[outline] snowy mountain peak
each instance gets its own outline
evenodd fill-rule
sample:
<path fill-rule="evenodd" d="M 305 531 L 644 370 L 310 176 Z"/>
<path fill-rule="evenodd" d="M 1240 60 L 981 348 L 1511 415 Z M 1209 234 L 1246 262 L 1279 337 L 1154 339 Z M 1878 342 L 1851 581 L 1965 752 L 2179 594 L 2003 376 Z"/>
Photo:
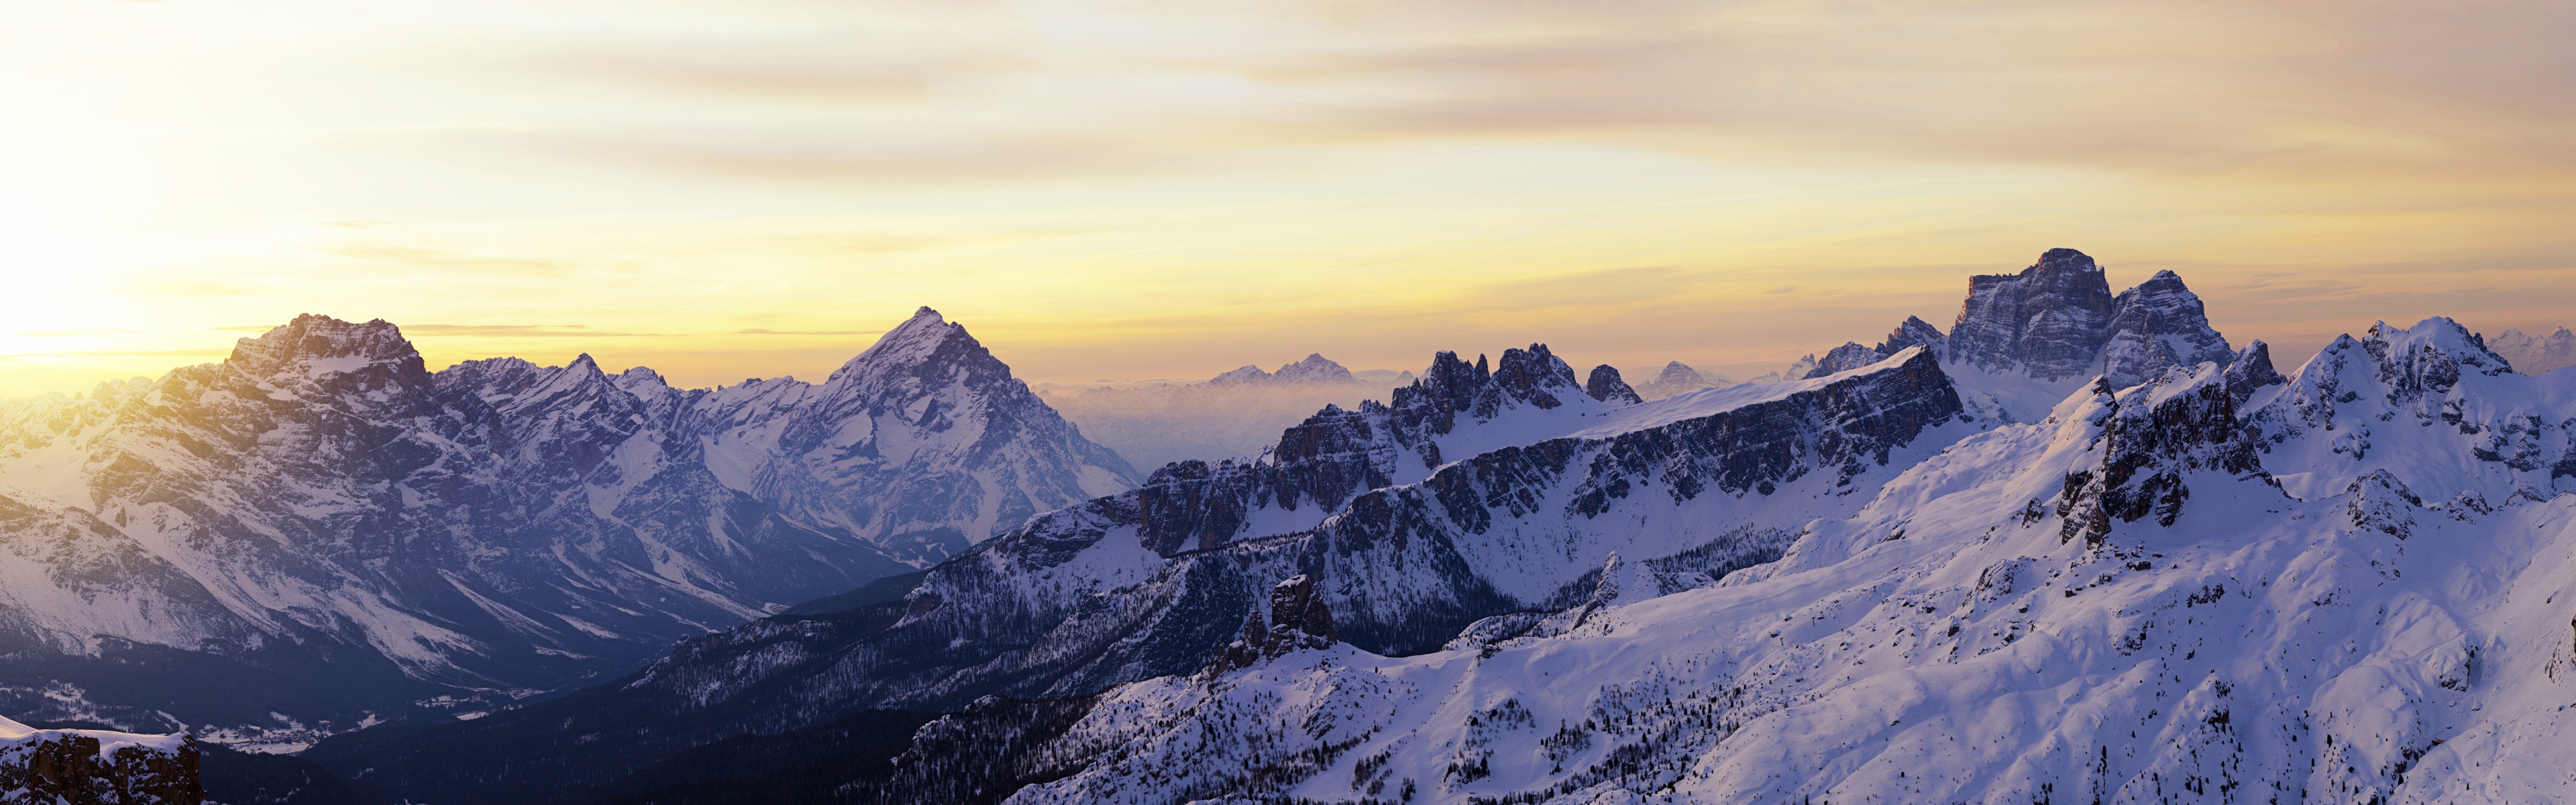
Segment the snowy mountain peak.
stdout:
<path fill-rule="evenodd" d="M 2256 339 L 2233 356 L 2226 370 L 2227 381 L 2231 392 L 2241 404 L 2257 390 L 2286 382 L 2286 378 L 2277 371 L 2272 361 L 2267 343 Z"/>
<path fill-rule="evenodd" d="M 1355 382 L 1355 378 L 1347 368 L 1315 352 L 1299 361 L 1283 365 L 1270 376 L 1277 382 L 1299 383 L 1340 383 Z"/>
<path fill-rule="evenodd" d="M 1637 392 L 1625 382 L 1616 368 L 1606 364 L 1595 367 L 1590 373 L 1584 386 L 1586 395 L 1598 401 L 1631 404 L 1644 402 Z"/>
<path fill-rule="evenodd" d="M 1831 349 L 1824 357 L 1815 361 L 1814 367 L 1800 377 L 1785 379 L 1808 379 L 1830 375 L 1871 365 L 1895 354 L 1893 349 L 1882 354 L 1881 349 L 1853 342 Z"/>
<path fill-rule="evenodd" d="M 1348 369 L 1315 352 L 1301 360 L 1282 365 L 1276 372 L 1267 372 L 1254 365 L 1247 365 L 1211 378 L 1206 384 L 1215 386 L 1236 385 L 1353 383 L 1358 381 Z"/>
<path fill-rule="evenodd" d="M 2535 337 L 2514 329 L 2503 330 L 2487 341 L 2491 350 L 2509 360 L 2516 370 L 2526 374 L 2537 375 L 2576 364 L 2576 335 L 2564 326 L 2545 336 Z"/>
<path fill-rule="evenodd" d="M 2509 362 L 2489 349 L 2484 339 L 2448 317 L 2430 317 L 2409 328 L 2396 328 L 2384 322 L 2376 322 L 2360 345 L 2381 362 L 2381 378 L 2435 392 L 2446 391 L 2464 371 L 2491 377 L 2512 372 Z"/>
<path fill-rule="evenodd" d="M 1393 390 L 1391 403 L 1394 408 L 1401 409 L 1423 406 L 1442 412 L 1434 415 L 1442 424 L 1436 428 L 1440 432 L 1447 432 L 1449 415 L 1464 410 L 1471 404 L 1477 391 L 1485 386 L 1491 375 L 1483 355 L 1473 366 L 1463 362 L 1454 351 L 1437 351 L 1432 362 L 1411 386 Z"/>
<path fill-rule="evenodd" d="M 925 306 L 918 309 L 912 317 L 882 335 L 877 342 L 847 362 L 831 375 L 828 382 L 838 382 L 846 376 L 919 365 L 930 362 L 944 351 L 980 353 L 990 357 L 961 325 L 948 322 L 935 309 Z M 964 343 L 951 345 L 961 339 Z"/>
<path fill-rule="evenodd" d="M 2103 349 L 2102 372 L 2115 388 L 2138 384 L 2170 368 L 2195 366 L 2206 361 L 2226 367 L 2235 357 L 2225 338 L 2210 326 L 2201 301 L 2173 271 L 2165 270 L 2114 298 L 2109 337 Z"/>
<path fill-rule="evenodd" d="M 1913 346 L 1923 346 L 1933 351 L 1937 357 L 1944 353 L 1948 338 L 1938 327 L 1915 316 L 1910 316 L 1875 347 L 1875 351 L 1883 356 L 1891 356 L 1905 348 Z"/>
<path fill-rule="evenodd" d="M 1972 276 L 1969 295 L 1949 335 L 1950 358 L 1990 371 L 2023 370 L 2036 379 L 2054 380 L 2091 375 L 2107 337 L 2113 300 L 2103 272 L 2093 259 L 2076 250 L 2060 248 L 2046 251 L 2038 261 L 2018 274 Z"/>
<path fill-rule="evenodd" d="M 290 374 L 308 377 L 357 371 L 372 366 L 384 366 L 390 372 L 425 381 L 427 372 L 417 351 L 396 326 L 380 319 L 356 324 L 327 316 L 307 313 L 256 338 L 240 338 L 224 365 L 250 377 L 261 378 Z"/>
<path fill-rule="evenodd" d="M 1669 362 L 1648 382 L 1635 386 L 1635 390 L 1645 399 L 1658 399 L 1713 386 L 1731 385 L 1732 381 L 1726 378 L 1706 376 L 1695 369 L 1678 361 Z"/>
<path fill-rule="evenodd" d="M 1492 383 L 1478 396 L 1474 409 L 1479 418 L 1485 418 L 1514 403 L 1522 403 L 1549 410 L 1563 404 L 1560 395 L 1566 392 L 1580 393 L 1583 387 L 1569 364 L 1553 355 L 1545 344 L 1532 343 L 1527 349 L 1506 349 L 1490 377 Z"/>

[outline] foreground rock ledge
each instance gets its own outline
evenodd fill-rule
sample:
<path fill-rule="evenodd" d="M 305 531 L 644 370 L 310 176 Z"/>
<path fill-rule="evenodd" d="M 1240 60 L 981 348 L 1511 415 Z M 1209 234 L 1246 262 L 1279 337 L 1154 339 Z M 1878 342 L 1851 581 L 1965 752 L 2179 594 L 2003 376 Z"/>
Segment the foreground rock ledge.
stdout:
<path fill-rule="evenodd" d="M 199 753 L 192 738 L 185 734 L 149 735 L 90 730 L 40 730 L 0 717 L 0 805 L 67 803 L 71 805 L 203 805 L 204 795 L 199 773 Z"/>

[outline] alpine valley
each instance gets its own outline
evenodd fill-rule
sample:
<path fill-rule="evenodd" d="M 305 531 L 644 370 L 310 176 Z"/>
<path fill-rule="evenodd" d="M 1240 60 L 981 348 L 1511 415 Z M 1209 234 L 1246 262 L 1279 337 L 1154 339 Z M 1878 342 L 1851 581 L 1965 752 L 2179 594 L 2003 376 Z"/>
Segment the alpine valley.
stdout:
<path fill-rule="evenodd" d="M 1607 364 L 1581 371 L 1541 343 L 1471 360 L 1443 351 L 1382 400 L 1325 406 L 1252 455 L 1173 461 L 1143 476 L 1083 437 L 960 329 L 926 309 L 818 386 L 777 379 L 712 390 L 675 390 L 650 373 L 482 360 L 430 374 L 391 325 L 309 317 L 242 345 L 226 363 L 9 408 L 0 427 L 0 667 L 19 711 L 122 728 L 195 729 L 202 739 L 285 750 L 349 801 L 432 803 L 1527 803 L 2576 802 L 2576 372 L 2525 375 L 2477 333 L 2443 318 L 2345 335 L 2285 374 L 2263 342 L 2230 343 L 2171 271 L 2116 293 L 2090 256 L 2055 248 L 2018 273 L 1977 276 L 1947 330 L 1917 316 L 1753 382 L 1715 384 L 1676 362 L 1640 391 Z"/>

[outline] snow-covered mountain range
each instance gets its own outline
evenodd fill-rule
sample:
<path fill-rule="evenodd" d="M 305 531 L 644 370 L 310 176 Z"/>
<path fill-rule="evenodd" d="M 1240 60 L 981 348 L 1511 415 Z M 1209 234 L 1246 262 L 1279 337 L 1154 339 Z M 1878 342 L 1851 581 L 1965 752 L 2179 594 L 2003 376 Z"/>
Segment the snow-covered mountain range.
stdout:
<path fill-rule="evenodd" d="M 900 764 L 840 776 L 849 801 L 902 801 L 940 791 L 1016 790 L 1015 801 L 1137 801 L 1296 797 L 1322 801 L 1635 801 L 1678 792 L 1721 760 L 1752 769 L 1692 791 L 1776 802 L 1877 792 L 1889 801 L 2039 800 L 2109 779 L 2072 758 L 2058 714 L 1948 712 L 1994 731 L 1960 781 L 1884 784 L 1835 759 L 1922 715 L 1868 710 L 1942 664 L 1957 709 L 1990 706 L 1998 689 L 1958 681 L 2045 666 L 2067 696 L 2148 697 L 2148 734 L 2170 733 L 2178 712 L 2145 684 L 2181 666 L 2076 663 L 2035 649 L 2167 664 L 2141 641 L 2196 639 L 2197 607 L 2227 602 L 2197 556 L 2224 569 L 2238 598 L 2273 585 L 2230 564 L 2309 550 L 2231 527 L 2280 516 L 2282 534 L 2324 526 L 2327 512 L 2380 511 L 2406 494 L 2368 491 L 2379 461 L 2487 479 L 2439 516 L 2554 501 L 2568 413 L 2520 410 L 2534 393 L 2468 333 L 2442 321 L 2342 342 L 2287 379 L 2259 341 L 2234 351 L 2178 276 L 2166 272 L 2116 295 L 2090 257 L 2058 249 L 2018 274 L 1977 277 L 1951 333 L 1910 318 L 1880 344 L 1832 351 L 1840 370 L 1642 401 L 1607 366 L 1584 381 L 1540 344 L 1470 365 L 1446 353 L 1387 403 L 1325 409 L 1254 461 L 1171 464 L 1136 491 L 1060 510 L 930 571 L 695 641 L 621 682 L 462 725 L 357 733 L 317 747 L 313 758 L 413 794 L 555 801 L 630 774 L 661 780 L 693 745 L 816 729 L 870 712 L 953 710 L 915 735 Z M 2217 777 L 2166 776 L 2169 758 L 2121 767 L 2133 795 L 2215 788 Z M 497 791 L 483 781 L 498 767 L 545 770 L 548 785 Z M 2376 430 L 2402 427 L 2409 449 L 2361 464 Z M 2174 740 L 2121 743 L 2125 757 L 2206 752 Z M 1721 743 L 1763 717 L 1778 737 L 1721 752 Z M 2499 395 L 2478 418 L 2424 395 L 2464 398 Z M 2191 599 L 2175 617 L 2138 595 Z M 2387 488 L 2441 486 L 2389 475 Z"/>
<path fill-rule="evenodd" d="M 558 368 L 502 357 L 431 372 L 394 325 L 309 315 L 238 345 L 226 361 L 0 408 L 0 692 L 22 716 L 109 719 L 255 742 L 267 726 L 282 740 L 399 712 L 407 702 L 462 709 L 617 673 L 683 639 L 945 559 L 1038 513 L 1131 487 L 1134 470 L 1057 416 L 961 327 L 925 308 L 819 384 L 776 378 L 717 389 L 675 389 L 647 368 L 606 375 L 586 356 Z"/>
<path fill-rule="evenodd" d="M 2576 364 L 2576 334 L 2563 326 L 2545 335 L 2533 336 L 2514 329 L 2507 329 L 2487 339 L 2489 347 L 2497 354 L 2509 360 L 2515 369 L 2523 374 L 2537 375 Z"/>
<path fill-rule="evenodd" d="M 1012 802 L 1160 802 L 1229 795 L 1290 796 L 1322 801 L 1545 802 L 2561 802 L 2576 792 L 2565 763 L 2576 670 L 2576 594 L 2576 498 L 2566 494 L 2575 471 L 2576 380 L 2521 376 L 2449 319 L 2343 337 L 2292 375 L 2177 366 L 2127 390 L 2098 384 L 2068 396 L 2044 418 L 1972 435 L 1900 474 L 1852 516 L 1814 520 L 1781 558 L 1706 586 L 1659 596 L 1607 585 L 1562 632 L 1490 639 L 1471 633 L 1447 651 L 1390 659 L 1347 645 L 1290 648 L 1248 668 L 1149 680 L 1096 697 L 1049 735 L 1022 735 L 1031 757 L 1084 759 L 1036 770 Z"/>
<path fill-rule="evenodd" d="M 2576 694 L 2576 598 L 2575 504 L 2576 375 L 2522 373 L 2486 339 L 2447 319 L 2368 327 L 2283 374 L 2262 342 L 2230 344 L 2180 277 L 2166 271 L 2116 294 L 2092 258 L 2061 248 L 2018 273 L 1975 277 L 1949 330 L 1910 317 L 1875 344 L 1845 343 L 1787 377 L 1647 398 L 1608 365 L 1581 372 L 1540 344 L 1471 362 L 1446 352 L 1386 400 L 1323 408 L 1250 457 L 1163 465 L 1138 486 L 1057 507 L 936 563 L 694 638 L 617 681 L 463 720 L 361 730 L 325 739 L 304 758 L 411 802 L 755 801 L 1096 803 L 2553 802 L 2576 800 L 2564 756 Z"/>

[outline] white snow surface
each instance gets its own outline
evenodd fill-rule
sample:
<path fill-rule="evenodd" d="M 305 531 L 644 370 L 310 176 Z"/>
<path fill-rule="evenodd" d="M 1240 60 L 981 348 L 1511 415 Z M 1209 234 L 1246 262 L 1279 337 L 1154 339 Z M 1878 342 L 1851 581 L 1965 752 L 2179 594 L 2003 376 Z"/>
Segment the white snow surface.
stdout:
<path fill-rule="evenodd" d="M 2485 371 L 2483 353 L 2446 319 L 2339 341 L 2289 379 L 2245 401 L 2233 439 L 2258 439 L 2263 470 L 2243 477 L 2202 468 L 2180 474 L 2190 493 L 2174 522 L 2117 521 L 2099 546 L 2068 537 L 2054 503 L 2076 472 L 2102 472 L 2115 447 L 2108 423 L 2225 383 L 2214 364 L 2113 395 L 2077 390 L 2036 420 L 1971 434 L 1899 474 L 1853 515 L 1810 522 L 1787 556 L 1715 584 L 1659 597 L 1621 595 L 1566 631 L 1395 659 L 1340 646 L 1302 651 L 1227 676 L 1156 679 L 1116 689 L 1061 741 L 1097 752 L 1079 774 L 1020 790 L 1012 803 L 1146 803 L 1298 798 L 1324 802 L 1549 802 L 1553 803 L 2576 802 L 2576 714 L 2576 500 L 2546 466 L 2517 468 L 2517 457 L 2563 454 L 2576 418 L 2576 381 Z"/>
<path fill-rule="evenodd" d="M 157 753 L 175 753 L 183 747 L 188 739 L 186 733 L 144 734 L 99 730 L 73 729 L 51 730 L 37 729 L 4 717 L 0 717 L 0 762 L 5 762 L 10 752 L 27 746 L 73 736 L 93 738 L 100 742 L 99 757 L 104 760 L 113 758 L 117 750 L 129 747 Z"/>

